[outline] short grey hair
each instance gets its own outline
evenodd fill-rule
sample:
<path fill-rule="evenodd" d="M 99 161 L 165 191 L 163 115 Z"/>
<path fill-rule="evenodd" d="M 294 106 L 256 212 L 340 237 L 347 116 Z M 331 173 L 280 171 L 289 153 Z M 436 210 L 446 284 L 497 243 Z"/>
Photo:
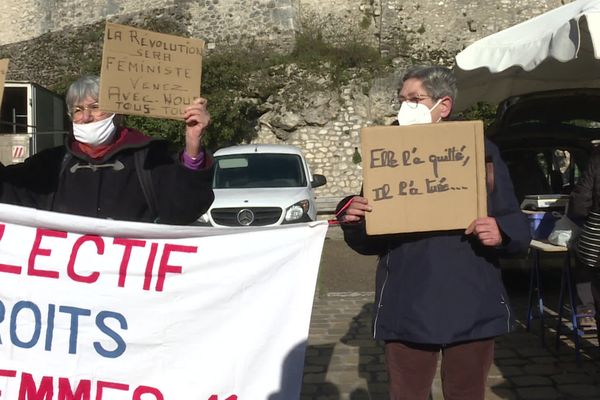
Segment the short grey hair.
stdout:
<path fill-rule="evenodd" d="M 71 112 L 73 107 L 76 105 L 82 100 L 89 96 L 97 100 L 99 96 L 99 77 L 94 75 L 84 75 L 71 84 L 66 92 L 65 101 L 69 112 Z"/>
<path fill-rule="evenodd" d="M 406 71 L 402 79 L 402 83 L 409 79 L 416 79 L 420 81 L 427 92 L 433 99 L 438 100 L 448 95 L 454 102 L 457 96 L 457 88 L 456 79 L 452 71 L 448 68 L 440 66 L 413 66 Z"/>

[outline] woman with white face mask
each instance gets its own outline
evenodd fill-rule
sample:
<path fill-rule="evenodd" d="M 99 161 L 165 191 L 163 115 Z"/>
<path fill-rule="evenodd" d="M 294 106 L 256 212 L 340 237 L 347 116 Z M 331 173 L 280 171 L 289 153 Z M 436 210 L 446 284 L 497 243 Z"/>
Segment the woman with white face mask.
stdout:
<path fill-rule="evenodd" d="M 517 202 L 507 169 L 496 146 L 486 140 L 486 155 L 494 167 L 494 184 L 488 188 L 488 216 L 475 219 L 466 230 L 410 233 L 390 235 L 368 235 L 365 228 L 365 216 L 376 206 L 362 196 L 349 196 L 338 205 L 338 216 L 347 244 L 359 253 L 380 256 L 377 272 L 373 331 L 375 339 L 385 341 L 385 358 L 389 379 L 390 400 L 425 400 L 429 398 L 438 363 L 441 357 L 442 388 L 445 400 L 484 400 L 488 373 L 494 359 L 494 338 L 512 330 L 512 314 L 499 271 L 499 256 L 522 253 L 527 250 L 530 240 L 529 225 Z M 406 71 L 398 97 L 402 104 L 398 116 L 398 125 L 407 125 L 439 122 L 449 117 L 457 91 L 455 78 L 449 69 L 437 66 L 417 66 Z M 461 204 L 448 204 L 447 212 L 451 213 Z M 399 208 L 393 211 L 400 215 L 413 211 Z"/>
<path fill-rule="evenodd" d="M 205 99 L 197 99 L 184 110 L 186 145 L 182 152 L 171 154 L 167 142 L 149 137 L 135 130 L 118 126 L 118 116 L 101 110 L 98 103 L 99 81 L 98 76 L 83 76 L 70 86 L 66 95 L 67 108 L 73 123 L 72 135 L 68 136 L 65 145 L 43 151 L 32 156 L 23 163 L 0 168 L 1 189 L 0 201 L 46 210 L 100 218 L 173 224 L 188 224 L 193 222 L 208 209 L 214 197 L 211 187 L 212 175 L 212 157 L 202 148 L 201 139 L 210 121 Z"/>
<path fill-rule="evenodd" d="M 438 122 L 449 117 L 451 110 L 455 89 L 448 87 L 437 88 L 433 87 L 428 90 L 427 86 L 432 85 L 415 77 L 411 77 L 406 79 L 398 93 L 398 99 L 401 105 L 398 115 L 398 125 L 405 125 L 420 124 L 427 123 Z"/>

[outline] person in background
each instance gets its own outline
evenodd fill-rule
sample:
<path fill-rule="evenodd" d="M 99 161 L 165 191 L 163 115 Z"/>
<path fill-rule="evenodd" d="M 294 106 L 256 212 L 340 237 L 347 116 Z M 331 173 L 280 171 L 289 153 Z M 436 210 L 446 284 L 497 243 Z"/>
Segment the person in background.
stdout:
<path fill-rule="evenodd" d="M 448 400 L 484 400 L 486 379 L 494 357 L 494 338 L 512 330 L 512 314 L 501 276 L 499 256 L 526 252 L 531 239 L 528 221 L 519 208 L 508 172 L 496 146 L 486 140 L 486 156 L 493 164 L 493 187 L 488 187 L 488 216 L 474 220 L 466 230 L 379 235 L 366 234 L 364 217 L 373 209 L 365 197 L 355 196 L 342 200 L 338 206 L 338 216 L 347 244 L 358 253 L 380 256 L 376 277 L 376 294 L 373 327 L 374 339 L 385 341 L 385 358 L 389 381 L 390 400 L 426 400 L 429 396 L 440 352 L 442 356 L 441 370 L 444 398 Z M 398 117 L 399 125 L 438 122 L 449 118 L 456 96 L 456 83 L 452 72 L 447 68 L 435 66 L 418 66 L 407 70 L 398 94 L 401 105 Z M 412 210 L 397 209 L 397 213 L 408 213 Z"/>
<path fill-rule="evenodd" d="M 0 202 L 45 210 L 91 217 L 120 220 L 174 224 L 188 224 L 193 222 L 208 209 L 214 198 L 211 186 L 212 176 L 212 158 L 202 146 L 202 137 L 210 121 L 206 99 L 198 98 L 182 113 L 185 120 L 185 149 L 177 154 L 172 154 L 166 141 L 154 139 L 135 130 L 118 126 L 118 115 L 102 111 L 98 106 L 99 77 L 87 75 L 80 78 L 71 84 L 66 94 L 66 104 L 73 123 L 73 130 L 67 139 L 65 145 L 45 150 L 30 157 L 22 163 L 0 167 Z"/>
<path fill-rule="evenodd" d="M 576 260 L 574 272 L 579 303 L 575 308 L 581 325 L 596 325 L 597 329 L 600 321 L 600 268 L 600 240 L 597 233 L 600 229 L 600 148 L 595 147 L 582 175 L 573 188 L 570 194 L 567 210 L 567 216 L 578 225 L 583 227 L 578 237 L 574 241 Z"/>

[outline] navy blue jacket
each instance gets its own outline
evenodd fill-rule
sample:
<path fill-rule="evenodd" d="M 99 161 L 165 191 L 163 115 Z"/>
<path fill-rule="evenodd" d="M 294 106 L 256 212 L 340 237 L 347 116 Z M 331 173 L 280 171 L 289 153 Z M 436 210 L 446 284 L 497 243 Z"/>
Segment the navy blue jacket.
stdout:
<path fill-rule="evenodd" d="M 375 338 L 387 341 L 400 340 L 409 342 L 441 345 L 492 337 L 511 331 L 513 318 L 499 267 L 499 256 L 525 253 L 531 240 L 528 221 L 519 208 L 506 165 L 501 159 L 497 147 L 486 139 L 486 159 L 492 161 L 494 168 L 493 190 L 488 190 L 488 215 L 495 217 L 504 239 L 501 246 L 494 248 L 483 246 L 476 237 L 464 235 L 464 230 L 388 235 L 366 235 L 364 222 L 351 224 L 342 224 L 345 240 L 351 248 L 362 254 L 380 255 L 376 278 L 376 297 L 373 329 Z"/>

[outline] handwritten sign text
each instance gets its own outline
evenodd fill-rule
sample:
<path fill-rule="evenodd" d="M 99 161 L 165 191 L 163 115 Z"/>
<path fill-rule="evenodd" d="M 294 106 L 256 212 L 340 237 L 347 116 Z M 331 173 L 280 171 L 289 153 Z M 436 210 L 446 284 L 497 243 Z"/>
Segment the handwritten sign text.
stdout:
<path fill-rule="evenodd" d="M 476 216 L 485 214 L 485 189 L 482 185 L 485 181 L 483 163 L 484 158 L 482 126 L 473 122 L 453 122 L 447 123 L 418 125 L 401 127 L 370 127 L 361 129 L 362 154 L 366 155 L 363 166 L 363 191 L 374 210 L 367 215 L 367 230 L 370 234 L 411 232 L 465 228 Z"/>
<path fill-rule="evenodd" d="M 123 114 L 131 114 L 173 119 L 182 119 L 183 109 L 192 104 L 194 99 L 200 96 L 202 53 L 204 44 L 202 40 L 185 38 L 153 32 L 122 25 L 106 23 L 101 74 L 100 105 L 103 110 Z"/>

